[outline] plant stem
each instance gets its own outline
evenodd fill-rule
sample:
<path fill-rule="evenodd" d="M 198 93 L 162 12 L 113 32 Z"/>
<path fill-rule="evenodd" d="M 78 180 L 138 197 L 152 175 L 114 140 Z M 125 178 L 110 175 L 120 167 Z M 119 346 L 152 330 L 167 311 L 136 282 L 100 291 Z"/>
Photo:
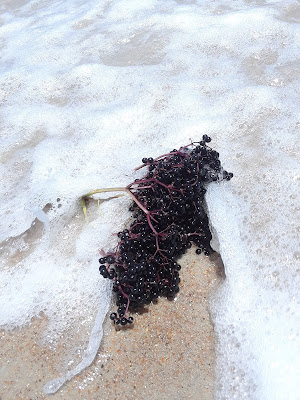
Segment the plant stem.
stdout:
<path fill-rule="evenodd" d="M 147 215 L 149 212 L 136 197 L 130 190 L 129 187 L 118 187 L 114 188 L 106 188 L 93 190 L 86 194 L 81 197 L 81 204 L 82 206 L 85 219 L 87 219 L 87 214 L 85 200 L 86 198 L 91 196 L 95 194 L 107 192 L 114 192 L 123 191 L 130 195 L 131 197 L 134 201 L 145 214 Z"/>
<path fill-rule="evenodd" d="M 110 192 L 117 191 L 127 191 L 126 188 L 125 188 L 119 187 L 121 188 L 111 188 L 97 189 L 90 192 L 82 196 L 81 196 L 80 200 L 82 207 L 85 219 L 86 222 L 87 220 L 87 213 L 85 200 L 86 198 L 98 193 Z M 124 195 L 119 195 L 115 197 L 119 197 Z"/>
<path fill-rule="evenodd" d="M 106 192 L 119 191 L 126 191 L 126 188 L 122 187 L 119 187 L 115 188 L 109 188 L 97 189 L 90 192 L 82 196 L 81 198 L 85 198 L 93 195 L 94 194 Z"/>

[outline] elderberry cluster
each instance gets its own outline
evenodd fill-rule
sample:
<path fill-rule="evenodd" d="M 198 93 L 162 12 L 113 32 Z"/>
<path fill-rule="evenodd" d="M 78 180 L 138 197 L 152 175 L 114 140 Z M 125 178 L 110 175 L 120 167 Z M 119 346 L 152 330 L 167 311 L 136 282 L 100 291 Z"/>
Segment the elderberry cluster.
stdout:
<path fill-rule="evenodd" d="M 181 267 L 176 260 L 194 243 L 197 247 L 196 253 L 208 255 L 213 251 L 210 245 L 212 237 L 209 227 L 209 222 L 206 214 L 204 197 L 207 184 L 213 181 L 230 180 L 233 174 L 223 170 L 218 153 L 207 145 L 212 139 L 204 134 L 202 140 L 169 153 L 156 159 L 150 158 L 142 158 L 143 166 L 147 167 L 147 172 L 144 178 L 137 180 L 127 187 L 130 192 L 133 201 L 129 209 L 133 214 L 130 227 L 118 233 L 119 242 L 114 253 L 101 258 L 99 270 L 103 277 L 113 280 L 113 290 L 116 294 L 117 312 L 113 312 L 110 317 L 116 325 L 124 326 L 133 322 L 133 317 L 127 317 L 128 311 L 133 311 L 161 296 L 171 299 L 178 293 L 180 280 L 179 273 Z"/>

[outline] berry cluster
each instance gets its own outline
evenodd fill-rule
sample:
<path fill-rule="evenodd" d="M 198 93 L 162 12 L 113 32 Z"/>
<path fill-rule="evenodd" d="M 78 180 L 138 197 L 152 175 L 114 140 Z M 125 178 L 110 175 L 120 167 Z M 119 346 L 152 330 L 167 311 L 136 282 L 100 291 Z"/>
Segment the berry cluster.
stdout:
<path fill-rule="evenodd" d="M 180 280 L 179 273 L 181 267 L 176 260 L 194 243 L 197 247 L 196 253 L 208 255 L 213 251 L 210 245 L 212 236 L 209 227 L 208 218 L 205 211 L 204 200 L 206 185 L 210 182 L 224 179 L 229 181 L 234 175 L 223 170 L 219 158 L 219 154 L 207 145 L 212 139 L 204 134 L 202 140 L 180 148 L 157 158 L 142 158 L 143 166 L 147 166 L 147 173 L 144 178 L 136 180 L 125 189 L 133 200 L 129 210 L 133 213 L 133 217 L 130 228 L 118 233 L 119 242 L 115 251 L 101 258 L 99 270 L 103 277 L 113 280 L 113 290 L 116 294 L 117 313 L 113 312 L 110 317 L 116 325 L 125 325 L 133 322 L 133 317 L 127 317 L 128 310 L 136 310 L 160 296 L 165 296 L 171 300 L 178 293 Z"/>

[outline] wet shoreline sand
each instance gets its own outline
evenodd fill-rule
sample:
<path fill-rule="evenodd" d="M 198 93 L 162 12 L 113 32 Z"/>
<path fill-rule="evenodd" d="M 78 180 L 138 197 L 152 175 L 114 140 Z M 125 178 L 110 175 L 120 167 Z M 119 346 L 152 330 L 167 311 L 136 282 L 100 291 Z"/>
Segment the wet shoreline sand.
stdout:
<path fill-rule="evenodd" d="M 213 294 L 221 280 L 222 270 L 220 257 L 215 254 L 210 258 L 194 255 L 194 251 L 190 251 L 181 260 L 181 289 L 174 302 L 160 297 L 156 305 L 150 305 L 143 313 L 136 315 L 134 326 L 124 329 L 117 330 L 107 317 L 104 324 L 104 337 L 96 358 L 93 364 L 67 384 L 56 394 L 48 396 L 43 393 L 43 387 L 46 382 L 61 375 L 65 371 L 79 363 L 86 345 L 91 327 L 80 327 L 74 335 L 71 328 L 55 346 L 55 350 L 42 342 L 41 337 L 47 326 L 47 318 L 35 319 L 29 326 L 10 332 L 1 330 L 1 345 L 0 356 L 1 362 L 0 377 L 2 382 L 0 395 L 1 400 L 22 399 L 26 400 L 55 399 L 123 399 L 202 399 L 206 400 L 213 399 L 214 384 L 215 351 L 213 326 L 208 310 L 209 296 Z"/>

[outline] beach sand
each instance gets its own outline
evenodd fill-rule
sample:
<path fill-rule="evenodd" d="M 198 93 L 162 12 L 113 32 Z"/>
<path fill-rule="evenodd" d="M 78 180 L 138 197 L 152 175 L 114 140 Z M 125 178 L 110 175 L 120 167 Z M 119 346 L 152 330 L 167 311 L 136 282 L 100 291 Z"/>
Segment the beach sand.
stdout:
<path fill-rule="evenodd" d="M 216 253 L 209 258 L 202 256 L 196 256 L 193 249 L 180 260 L 181 289 L 174 302 L 161 298 L 154 304 L 149 305 L 144 312 L 134 315 L 135 321 L 134 325 L 124 329 L 117 330 L 107 316 L 104 326 L 104 337 L 96 359 L 92 365 L 62 388 L 58 393 L 48 396 L 43 393 L 43 387 L 46 382 L 57 377 L 80 362 L 93 322 L 88 326 L 81 326 L 78 320 L 78 327 L 72 326 L 55 345 L 43 342 L 42 338 L 47 326 L 47 318 L 43 317 L 33 320 L 29 326 L 9 332 L 1 330 L 0 368 L 1 390 L 1 400 L 24 399 L 28 400 L 53 399 L 103 399 L 153 399 L 199 399 L 204 400 L 213 398 L 214 386 L 215 347 L 213 326 L 208 310 L 209 298 L 223 278 L 222 260 Z M 111 310 L 115 308 L 112 303 Z"/>

